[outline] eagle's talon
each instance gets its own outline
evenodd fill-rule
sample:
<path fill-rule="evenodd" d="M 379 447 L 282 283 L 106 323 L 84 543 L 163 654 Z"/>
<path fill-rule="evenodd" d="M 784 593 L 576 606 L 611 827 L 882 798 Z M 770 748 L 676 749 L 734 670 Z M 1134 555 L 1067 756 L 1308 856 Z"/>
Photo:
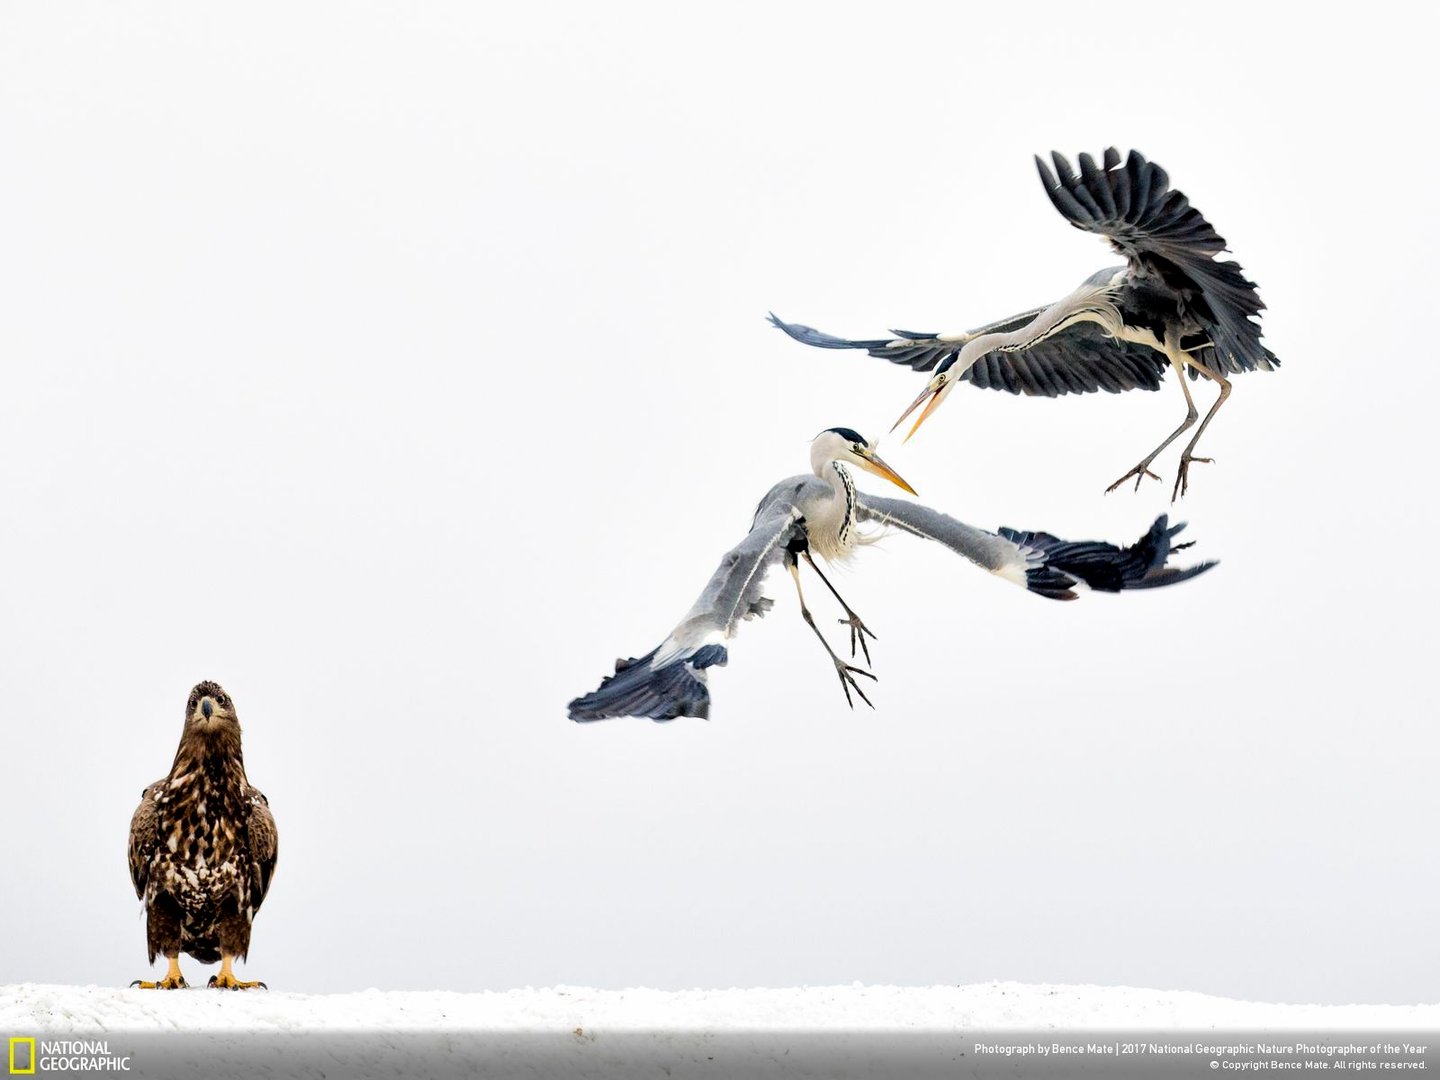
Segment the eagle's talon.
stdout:
<path fill-rule="evenodd" d="M 137 988 L 151 990 L 165 990 L 188 989 L 188 984 L 182 976 L 168 977 L 155 981 L 135 980 L 130 984 L 130 988 Z"/>
<path fill-rule="evenodd" d="M 243 981 L 236 978 L 233 973 L 222 969 L 220 973 L 211 976 L 207 984 L 208 988 L 236 991 L 258 988 L 268 990 L 268 986 L 264 982 L 258 981 Z"/>

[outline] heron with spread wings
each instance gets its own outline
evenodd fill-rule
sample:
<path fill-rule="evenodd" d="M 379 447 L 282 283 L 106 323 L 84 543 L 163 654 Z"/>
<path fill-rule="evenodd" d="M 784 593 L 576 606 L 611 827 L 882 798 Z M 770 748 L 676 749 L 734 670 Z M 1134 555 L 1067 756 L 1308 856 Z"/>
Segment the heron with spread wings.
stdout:
<path fill-rule="evenodd" d="M 595 690 L 569 703 L 571 720 L 590 721 L 623 716 L 668 720 L 681 716 L 709 716 L 708 672 L 728 661 L 728 643 L 744 620 L 763 615 L 773 604 L 762 592 L 768 572 L 782 565 L 795 581 L 802 617 L 819 638 L 853 708 L 852 692 L 871 705 L 856 677 L 875 679 L 871 673 L 843 660 L 829 645 L 805 602 L 798 569 L 801 559 L 811 566 L 845 611 L 852 661 L 858 649 L 870 663 L 867 639 L 875 636 L 837 592 L 812 558 L 816 553 L 828 561 L 844 560 L 860 545 L 897 530 L 940 543 L 985 570 L 1049 599 L 1070 600 L 1083 588 L 1114 592 L 1171 585 L 1199 575 L 1215 564 L 1207 561 L 1183 569 L 1166 566 L 1171 553 L 1185 546 L 1171 543 L 1184 525 L 1169 526 L 1163 514 L 1135 544 L 1125 548 L 1099 542 L 1067 542 L 1045 532 L 1026 532 L 1004 528 L 993 534 L 917 503 L 859 493 L 846 464 L 878 474 L 914 495 L 913 489 L 852 428 L 836 427 L 821 433 L 811 444 L 811 473 L 782 480 L 760 501 L 747 537 L 726 554 L 697 602 L 663 642 L 641 658 L 616 661 L 616 671 Z"/>
<path fill-rule="evenodd" d="M 1188 410 L 1183 422 L 1156 448 L 1106 490 L 1113 490 L 1133 477 L 1138 488 L 1156 457 L 1200 418 L 1186 378 L 1205 377 L 1219 387 L 1218 396 L 1181 454 L 1171 501 L 1187 491 L 1190 463 L 1212 459 L 1194 456 L 1199 438 L 1232 391 L 1229 376 L 1256 369 L 1273 370 L 1280 362 L 1262 343 L 1258 317 L 1264 306 L 1238 262 L 1218 258 L 1227 243 L 1180 192 L 1170 188 L 1167 172 L 1132 149 L 1124 162 L 1112 146 L 1099 166 L 1088 154 L 1080 154 L 1078 174 L 1063 156 L 1053 152 L 1054 173 L 1039 156 L 1035 159 L 1044 188 L 1054 206 L 1073 226 L 1105 237 L 1128 264 L 1098 271 L 1063 299 L 964 333 L 932 334 L 893 330 L 894 339 L 856 340 L 841 338 L 770 316 L 772 323 L 803 344 L 832 349 L 858 349 L 933 376 L 896 425 L 924 406 L 907 437 L 912 436 L 958 383 L 1047 397 L 1098 391 L 1157 390 L 1167 368 L 1175 370 Z"/>

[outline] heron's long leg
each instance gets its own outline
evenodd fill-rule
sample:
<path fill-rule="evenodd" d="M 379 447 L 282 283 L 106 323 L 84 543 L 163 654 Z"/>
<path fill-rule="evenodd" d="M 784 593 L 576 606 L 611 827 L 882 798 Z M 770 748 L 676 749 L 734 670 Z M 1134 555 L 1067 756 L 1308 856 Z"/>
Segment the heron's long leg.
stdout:
<path fill-rule="evenodd" d="M 802 616 L 820 641 L 833 662 L 847 699 L 847 703 L 853 708 L 852 689 L 873 709 L 873 705 L 853 677 L 858 674 L 876 681 L 876 677 L 864 670 L 847 664 L 836 655 L 816 625 L 811 613 L 806 605 L 800 581 L 797 561 L 791 557 L 787 562 L 787 566 L 794 580 L 799 598 Z"/>
<path fill-rule="evenodd" d="M 1178 496 L 1183 496 L 1188 488 L 1188 467 L 1192 461 L 1211 462 L 1213 459 L 1194 456 L 1194 450 L 1209 423 L 1230 395 L 1231 385 L 1230 381 L 1209 366 L 1189 358 L 1186 362 L 1219 385 L 1219 396 L 1206 414 L 1195 434 L 1182 452 L 1174 490 L 1172 494 L 1172 503 Z"/>
<path fill-rule="evenodd" d="M 839 620 L 840 624 L 849 626 L 853 659 L 855 655 L 857 642 L 868 664 L 872 663 L 865 637 L 878 638 L 849 606 L 818 566 L 809 552 L 802 552 L 805 559 L 847 613 L 848 618 Z"/>
<path fill-rule="evenodd" d="M 1178 437 L 1194 425 L 1199 415 L 1187 383 L 1185 364 L 1191 361 L 1176 348 L 1172 348 L 1167 352 L 1187 403 L 1187 415 L 1184 421 L 1158 446 L 1138 464 L 1106 489 L 1107 493 L 1113 491 L 1130 478 L 1135 476 L 1137 492 L 1145 476 L 1160 479 L 1148 468 L 1154 459 Z"/>

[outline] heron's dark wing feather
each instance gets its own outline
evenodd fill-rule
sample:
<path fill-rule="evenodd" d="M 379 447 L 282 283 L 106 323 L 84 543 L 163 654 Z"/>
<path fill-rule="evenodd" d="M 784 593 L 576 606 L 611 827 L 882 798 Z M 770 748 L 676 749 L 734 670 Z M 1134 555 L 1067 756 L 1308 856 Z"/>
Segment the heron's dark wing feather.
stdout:
<path fill-rule="evenodd" d="M 1078 321 L 1028 349 L 1016 351 L 994 350 L 984 355 L 959 378 L 977 387 L 1033 396 L 1051 397 L 1100 391 L 1116 393 L 1132 389 L 1157 390 L 1169 365 L 1163 355 L 1145 346 L 1111 338 L 1095 323 Z M 939 335 L 893 331 L 900 337 L 882 340 L 849 340 L 796 324 L 786 324 L 771 314 L 771 322 L 795 339 L 817 347 L 836 349 L 864 349 L 871 355 L 924 372 L 952 365 L 965 343 L 980 334 L 1006 332 L 1025 326 L 1045 309 L 1037 309 L 961 334 Z"/>
<path fill-rule="evenodd" d="M 1265 306 L 1237 261 L 1219 259 L 1226 242 L 1183 194 L 1170 188 L 1167 172 L 1132 149 L 1123 164 L 1116 148 L 1106 149 L 1101 166 L 1088 154 L 1079 155 L 1079 174 L 1060 153 L 1052 153 L 1054 171 L 1037 155 L 1037 168 L 1051 204 L 1077 228 L 1104 236 L 1128 260 L 1133 278 L 1153 281 L 1174 292 L 1185 308 L 1207 325 L 1215 347 L 1212 359 L 1229 372 L 1278 367 L 1279 360 L 1262 344 L 1258 316 Z"/>
<path fill-rule="evenodd" d="M 268 892 L 278 857 L 278 832 L 266 798 L 257 788 L 250 787 L 247 792 L 250 805 L 247 821 L 247 831 L 252 877 L 250 895 L 251 912 L 258 911 Z"/>
<path fill-rule="evenodd" d="M 1182 522 L 1170 527 L 1167 515 L 1161 515 L 1152 524 L 1151 528 L 1132 545 L 1124 548 L 1100 541 L 1066 541 L 1047 533 L 1022 531 L 1002 527 L 999 534 L 1026 549 L 1040 552 L 1043 556 L 1046 572 L 1070 575 L 1093 590 L 1111 592 L 1167 586 L 1194 577 L 1217 565 L 1217 561 L 1209 561 L 1182 568 L 1167 566 L 1168 559 L 1175 547 L 1173 540 L 1187 525 Z"/>
<path fill-rule="evenodd" d="M 1046 309 L 1037 308 L 967 332 L 942 335 L 920 333 L 891 329 L 893 337 L 885 339 L 857 340 L 840 338 L 804 325 L 786 323 L 772 313 L 768 315 L 769 321 L 797 341 L 816 347 L 832 349 L 864 349 L 871 355 L 923 372 L 932 370 L 938 365 L 956 355 L 966 342 L 981 334 L 1014 330 L 1026 325 Z"/>
<path fill-rule="evenodd" d="M 132 816 L 128 842 L 128 861 L 132 883 L 139 898 L 144 899 L 148 885 L 151 861 L 158 843 L 158 810 L 153 793 L 163 780 L 146 787 L 142 793 L 142 800 Z"/>
<path fill-rule="evenodd" d="M 597 690 L 569 702 L 570 719 L 588 721 L 631 715 L 666 721 L 679 716 L 707 717 L 710 703 L 706 671 L 729 661 L 725 643 L 735 634 L 742 621 L 763 615 L 773 603 L 762 594 L 767 573 L 783 561 L 791 539 L 803 530 L 803 518 L 795 505 L 809 486 L 824 483 L 813 477 L 798 477 L 775 486 L 758 508 L 748 536 L 725 555 L 695 604 L 661 645 L 643 657 L 616 661 L 615 673 L 603 679 Z"/>
<path fill-rule="evenodd" d="M 861 521 L 871 521 L 940 543 L 987 570 L 1047 598 L 1069 600 L 1076 598 L 1075 588 L 1081 585 L 1101 591 L 1156 587 L 1176 583 L 1203 572 L 1216 564 L 1209 562 L 1182 569 L 1166 567 L 1172 539 L 1185 525 L 1171 527 L 1163 514 L 1135 544 L 1125 548 L 1097 541 L 1069 542 L 1042 532 L 1022 532 L 1002 527 L 997 534 L 970 525 L 918 503 L 864 495 L 859 508 Z"/>
<path fill-rule="evenodd" d="M 1162 354 L 1146 346 L 1109 337 L 1098 324 L 1078 321 L 1028 349 L 1007 352 L 996 349 L 982 356 L 960 379 L 978 387 L 1045 397 L 1101 391 L 1118 393 L 1134 389 L 1157 391 L 1170 364 Z"/>

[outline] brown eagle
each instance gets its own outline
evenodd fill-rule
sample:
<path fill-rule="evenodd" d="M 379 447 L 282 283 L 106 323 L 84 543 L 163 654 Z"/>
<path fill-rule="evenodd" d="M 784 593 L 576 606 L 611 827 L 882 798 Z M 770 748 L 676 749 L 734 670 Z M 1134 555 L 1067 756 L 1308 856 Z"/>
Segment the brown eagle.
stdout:
<path fill-rule="evenodd" d="M 266 984 L 237 980 L 232 967 L 235 958 L 247 958 L 253 918 L 267 894 L 277 858 L 278 836 L 266 797 L 248 782 L 243 763 L 240 726 L 233 701 L 217 683 L 206 681 L 195 686 L 189 696 L 181 739 L 169 775 L 147 787 L 131 821 L 128 858 L 133 885 L 146 907 L 149 960 L 165 955 L 169 971 L 160 982 L 137 981 L 131 985 L 149 989 L 186 988 L 177 957 L 183 951 L 204 965 L 220 961 L 222 970 L 208 981 L 211 987 L 239 990 Z"/>

